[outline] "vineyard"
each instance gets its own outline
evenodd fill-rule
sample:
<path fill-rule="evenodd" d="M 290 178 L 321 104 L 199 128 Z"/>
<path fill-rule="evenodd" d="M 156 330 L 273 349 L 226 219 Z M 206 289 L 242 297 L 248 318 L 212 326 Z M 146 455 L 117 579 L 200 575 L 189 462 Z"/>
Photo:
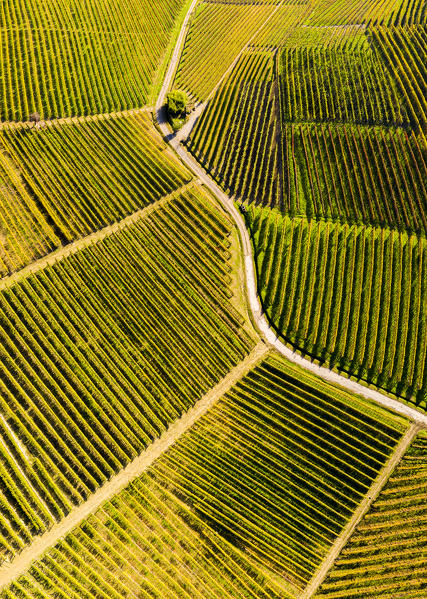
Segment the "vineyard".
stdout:
<path fill-rule="evenodd" d="M 359 526 L 316 597 L 332 598 L 345 597 L 349 599 L 363 597 L 377 599 L 380 593 L 381 599 L 406 599 L 424 596 L 427 588 L 427 575 L 425 565 L 426 540 L 424 534 L 427 516 L 425 504 L 427 489 L 427 436 L 424 431 L 416 438 L 370 511 Z"/>
<path fill-rule="evenodd" d="M 31 114 L 38 113 L 42 119 L 104 113 L 144 106 L 150 101 L 155 76 L 166 50 L 176 19 L 184 5 L 183 0 L 157 0 L 155 4 L 147 0 L 132 0 L 125 2 L 107 0 L 97 3 L 69 0 L 66 4 L 60 0 L 4 0 L 0 14 L 1 26 L 0 63 L 6 66 L 0 84 L 0 121 L 27 121 Z"/>
<path fill-rule="evenodd" d="M 192 597 L 263 598 L 290 597 L 303 586 L 381 468 L 402 434 L 406 423 L 327 384 L 272 355 L 249 373 L 167 453 L 143 476 L 84 522 L 2 593 L 2 598 L 42 597 Z"/>
<path fill-rule="evenodd" d="M 32 536 L 45 530 L 136 456 L 244 357 L 253 342 L 243 328 L 243 319 L 230 304 L 229 222 L 201 192 L 194 188 L 175 198 L 132 226 L 29 277 L 0 294 L 1 328 L 0 402 L 2 417 L 0 421 L 2 462 L 1 507 L 1 558 L 10 557 L 31 541 Z"/>
<path fill-rule="evenodd" d="M 243 53 L 236 67 L 224 84 L 214 95 L 206 110 L 202 114 L 187 143 L 188 148 L 198 160 L 207 168 L 214 179 L 221 183 L 229 193 L 239 199 L 250 198 L 259 203 L 267 201 L 274 205 L 279 203 L 281 195 L 280 158 L 280 147 L 279 132 L 276 121 L 276 115 L 279 109 L 274 86 L 274 58 L 270 52 L 249 52 Z M 262 107 L 255 116 L 251 113 L 254 106 Z M 258 139 L 257 144 L 248 144 L 247 139 Z"/>
<path fill-rule="evenodd" d="M 320 0 L 314 3 L 284 3 L 248 43 L 213 92 L 185 142 L 188 150 L 232 199 L 249 207 L 246 220 L 251 235 L 256 261 L 260 296 L 271 324 L 285 341 L 318 361 L 426 407 L 425 239 L 427 231 L 427 175 L 426 158 L 427 72 L 425 67 L 426 11 L 419 2 L 377 2 Z"/>
<path fill-rule="evenodd" d="M 0 206 L 7 219 L 1 227 L 3 234 L 0 238 L 0 275 L 8 274 L 63 243 L 67 243 L 117 221 L 159 199 L 189 181 L 191 177 L 172 156 L 165 152 L 165 146 L 153 127 L 149 113 L 141 112 L 134 114 L 112 115 L 101 118 L 87 118 L 53 122 L 37 127 L 33 125 L 4 127 L 0 132 L 0 175 L 3 185 L 0 189 Z"/>
<path fill-rule="evenodd" d="M 245 2 L 231 3 L 215 2 L 206 0 L 199 3 L 193 18 L 183 51 L 182 58 L 176 75 L 175 86 L 185 90 L 194 101 L 203 101 L 208 97 L 213 89 L 232 64 L 236 55 L 256 33 L 262 23 L 272 15 L 275 9 L 274 2 L 269 1 L 261 3 Z"/>
<path fill-rule="evenodd" d="M 427 398 L 427 4 L 415 0 L 3 0 L 0 15 L 0 599 L 421 599 L 426 596 Z"/>
<path fill-rule="evenodd" d="M 409 398 L 413 397 L 421 406 L 425 408 L 426 376 L 425 372 L 427 327 L 425 308 L 427 297 L 426 242 L 413 236 L 384 229 L 292 218 L 282 215 L 279 211 L 252 207 L 247 216 L 247 224 L 253 236 L 263 306 L 277 331 L 295 346 L 325 362 L 390 391 Z"/>

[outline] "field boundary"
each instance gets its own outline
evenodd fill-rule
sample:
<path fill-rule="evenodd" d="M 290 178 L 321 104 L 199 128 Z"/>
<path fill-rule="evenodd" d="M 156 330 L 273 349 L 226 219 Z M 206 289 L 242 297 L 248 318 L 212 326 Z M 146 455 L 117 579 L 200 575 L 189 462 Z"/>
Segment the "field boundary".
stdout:
<path fill-rule="evenodd" d="M 19 270 L 7 276 L 0 279 L 0 292 L 23 279 L 74 254 L 87 247 L 95 244 L 107 237 L 127 227 L 140 219 L 145 217 L 160 206 L 182 193 L 198 184 L 198 180 L 192 179 L 190 182 L 180 187 L 143 208 L 110 225 L 108 225 L 84 237 L 78 239 L 49 253 Z"/>
<path fill-rule="evenodd" d="M 255 268 L 253 258 L 251 241 L 243 218 L 234 204 L 232 199 L 221 189 L 179 142 L 170 139 L 171 145 L 187 167 L 191 169 L 196 177 L 208 188 L 232 217 L 239 231 L 244 258 L 245 269 L 246 289 L 249 305 L 249 310 L 256 328 L 263 338 L 283 356 L 326 381 L 344 388 L 355 394 L 370 400 L 381 406 L 407 418 L 421 427 L 427 428 L 427 414 L 396 399 L 391 398 L 372 388 L 357 382 L 323 366 L 319 366 L 287 346 L 279 339 L 269 323 L 263 311 L 258 294 Z M 168 130 L 166 125 L 161 125 L 163 133 Z"/>
<path fill-rule="evenodd" d="M 213 407 L 224 394 L 239 380 L 259 363 L 268 353 L 271 349 L 265 343 L 259 342 L 248 355 L 211 389 L 191 408 L 177 420 L 156 440 L 140 455 L 96 491 L 83 503 L 75 508 L 64 518 L 45 533 L 37 538 L 10 562 L 4 563 L 0 568 L 0 590 L 27 571 L 31 564 L 42 556 L 45 552 L 102 505 L 116 495 L 132 481 L 143 473 L 209 410 Z"/>
<path fill-rule="evenodd" d="M 421 428 L 418 424 L 412 423 L 403 436 L 385 465 L 366 493 L 365 497 L 354 512 L 352 517 L 347 524 L 342 533 L 338 536 L 320 567 L 306 587 L 298 599 L 311 599 L 318 590 L 344 547 L 363 518 L 384 487 L 392 473 L 406 452 L 415 437 Z"/>
<path fill-rule="evenodd" d="M 0 130 L 5 129 L 37 129 L 49 127 L 54 127 L 55 125 L 76 124 L 92 121 L 106 120 L 152 112 L 152 107 L 148 105 L 140 108 L 130 109 L 108 113 L 104 113 L 89 115 L 83 115 L 68 117 L 63 117 L 52 119 L 38 121 L 40 122 L 24 121 L 0 121 Z"/>

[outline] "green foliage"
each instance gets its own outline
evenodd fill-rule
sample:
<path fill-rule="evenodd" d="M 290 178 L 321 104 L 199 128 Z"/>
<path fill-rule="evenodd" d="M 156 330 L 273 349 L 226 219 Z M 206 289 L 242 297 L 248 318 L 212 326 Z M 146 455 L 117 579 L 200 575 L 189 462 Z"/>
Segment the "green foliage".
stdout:
<path fill-rule="evenodd" d="M 201 191 L 195 188 L 184 192 L 131 225 L 0 292 L 0 410 L 34 459 L 21 461 L 18 469 L 13 455 L 19 451 L 3 456 L 0 442 L 0 462 L 6 464 L 0 474 L 6 488 L 18 491 L 13 495 L 7 489 L 2 501 L 2 523 L 9 536 L 0 535 L 0 557 L 11 557 L 30 541 L 35 532 L 44 530 L 84 500 L 104 482 L 138 455 L 244 358 L 252 343 L 243 327 L 244 319 L 230 303 L 229 222 Z M 0 418 L 0 438 L 4 439 L 8 429 Z M 34 493 L 34 479 L 40 494 Z"/>
<path fill-rule="evenodd" d="M 334 599 L 338 597 L 376 599 L 383 595 L 379 590 L 379 581 L 387 587 L 385 597 L 423 597 L 427 586 L 427 575 L 425 566 L 426 546 L 425 528 L 426 518 L 427 468 L 427 435 L 425 431 L 418 435 L 392 474 L 383 490 L 355 531 L 322 585 L 315 598 Z"/>
<path fill-rule="evenodd" d="M 167 107 L 168 113 L 171 118 L 184 118 L 188 100 L 186 93 L 182 91 L 175 90 L 167 94 Z"/>
<path fill-rule="evenodd" d="M 318 222 L 304 218 L 291 218 L 281 215 L 279 211 L 250 207 L 247 216 L 253 237 L 261 295 L 266 312 L 277 331 L 291 344 L 341 370 L 352 373 L 365 380 L 404 397 L 416 399 L 422 407 L 426 407 L 424 374 L 426 325 L 424 311 L 427 278 L 426 267 L 427 244 L 424 239 L 384 228 L 328 222 Z"/>
<path fill-rule="evenodd" d="M 175 131 L 181 127 L 185 121 L 186 117 L 186 111 L 188 99 L 186 93 L 182 91 L 175 90 L 167 94 L 166 104 L 168 119 L 172 127 Z"/>
<path fill-rule="evenodd" d="M 141 112 L 130 115 L 88 119 L 82 118 L 71 123 L 56 121 L 48 127 L 4 127 L 0 134 L 0 198 L 0 213 L 6 215 L 0 219 L 0 276 L 7 274 L 46 254 L 63 242 L 69 242 L 119 220 L 169 193 L 190 179 L 189 173 L 174 159 L 162 151 L 165 146 L 153 126 L 148 112 Z M 111 153 L 111 143 L 115 144 L 117 151 Z"/>

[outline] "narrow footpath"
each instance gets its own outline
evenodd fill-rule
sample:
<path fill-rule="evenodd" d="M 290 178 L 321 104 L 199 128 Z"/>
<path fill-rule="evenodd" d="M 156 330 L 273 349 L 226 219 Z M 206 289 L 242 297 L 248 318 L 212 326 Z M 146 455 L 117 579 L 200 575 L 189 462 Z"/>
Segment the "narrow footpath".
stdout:
<path fill-rule="evenodd" d="M 369 489 L 364 498 L 355 511 L 353 515 L 340 535 L 338 536 L 320 567 L 304 590 L 298 599 L 309 599 L 314 596 L 325 579 L 328 573 L 344 547 L 365 515 L 369 510 L 372 504 L 378 496 L 385 485 L 388 479 L 408 449 L 420 429 L 419 425 L 413 423 L 403 436 L 387 462 Z"/>
<path fill-rule="evenodd" d="M 145 217 L 171 199 L 191 188 L 199 182 L 193 179 L 188 183 L 174 190 L 170 193 L 162 197 L 143 208 L 114 223 L 76 240 L 55 250 L 13 273 L 0 279 L 0 292 L 14 284 L 39 271 L 62 260 L 67 257 L 78 252 L 87 247 L 97 243 L 107 237 L 127 227 Z"/>

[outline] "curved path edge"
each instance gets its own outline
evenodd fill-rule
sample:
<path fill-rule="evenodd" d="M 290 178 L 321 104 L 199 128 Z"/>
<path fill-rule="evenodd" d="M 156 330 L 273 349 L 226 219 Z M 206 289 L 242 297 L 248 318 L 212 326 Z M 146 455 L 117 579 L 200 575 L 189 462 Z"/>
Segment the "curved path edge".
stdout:
<path fill-rule="evenodd" d="M 246 286 L 250 309 L 255 323 L 258 329 L 270 344 L 281 354 L 291 361 L 327 381 L 345 388 L 407 418 L 421 426 L 427 428 L 427 415 L 419 410 L 400 401 L 389 397 L 376 390 L 357 382 L 323 366 L 317 365 L 293 351 L 282 342 L 277 337 L 263 313 L 257 291 L 257 284 L 250 237 L 243 219 L 230 197 L 217 185 L 200 165 L 186 150 L 181 144 L 181 136 L 172 134 L 165 118 L 163 109 L 165 97 L 174 76 L 182 50 L 189 22 L 198 0 L 193 0 L 185 17 L 177 41 L 164 81 L 155 106 L 155 116 L 159 127 L 165 139 L 169 143 L 185 164 L 219 200 L 234 221 L 239 231 L 244 257 Z"/>
<path fill-rule="evenodd" d="M 283 356 L 327 381 L 340 386 L 360 396 L 367 398 L 384 407 L 406 417 L 423 428 L 427 428 L 427 415 L 415 408 L 387 396 L 376 390 L 357 382 L 323 366 L 318 365 L 303 357 L 287 346 L 277 338 L 262 310 L 257 290 L 257 283 L 250 238 L 244 220 L 233 202 L 209 176 L 190 154 L 178 143 L 172 139 L 170 143 L 184 163 L 192 170 L 195 175 L 220 201 L 223 206 L 232 217 L 239 231 L 244 256 L 246 287 L 250 310 L 254 321 L 258 329 L 269 343 Z M 165 126 L 161 124 L 162 132 Z"/>

